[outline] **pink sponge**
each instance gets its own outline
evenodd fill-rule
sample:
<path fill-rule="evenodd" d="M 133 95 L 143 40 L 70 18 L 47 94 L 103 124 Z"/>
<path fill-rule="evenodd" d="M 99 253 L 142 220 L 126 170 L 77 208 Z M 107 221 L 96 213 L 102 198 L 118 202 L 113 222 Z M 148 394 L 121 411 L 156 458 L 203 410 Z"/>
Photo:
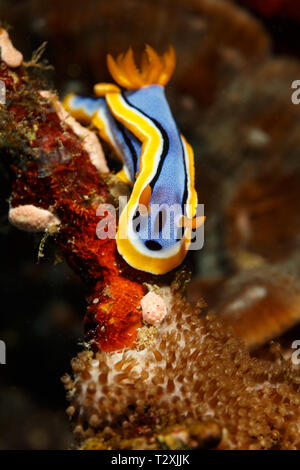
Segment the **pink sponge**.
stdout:
<path fill-rule="evenodd" d="M 20 229 L 31 232 L 40 232 L 50 228 L 51 227 L 58 226 L 60 223 L 59 219 L 53 214 L 49 211 L 32 205 L 24 205 L 9 209 L 9 220 L 11 224 Z"/>
<path fill-rule="evenodd" d="M 158 295 L 153 292 L 149 292 L 143 297 L 141 301 L 142 315 L 144 320 L 148 323 L 153 325 L 161 323 L 167 313 L 167 307 L 165 302 L 162 297 Z"/>
<path fill-rule="evenodd" d="M 23 60 L 23 56 L 22 55 L 13 45 L 6 30 L 1 28 L 0 29 L 0 41 L 1 55 L 1 59 L 10 67 L 19 67 L 21 64 Z"/>

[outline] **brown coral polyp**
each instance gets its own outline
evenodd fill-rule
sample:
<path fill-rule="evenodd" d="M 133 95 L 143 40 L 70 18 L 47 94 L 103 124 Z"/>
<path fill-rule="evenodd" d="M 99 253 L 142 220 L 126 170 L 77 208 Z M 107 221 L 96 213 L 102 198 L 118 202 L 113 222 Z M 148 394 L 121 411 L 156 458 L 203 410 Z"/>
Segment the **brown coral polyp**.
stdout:
<path fill-rule="evenodd" d="M 122 440 L 136 436 L 140 426 L 150 426 L 154 435 L 157 426 L 185 425 L 189 420 L 200 422 L 209 418 L 220 424 L 224 436 L 218 448 L 237 449 L 269 449 L 275 447 L 290 449 L 300 448 L 300 439 L 296 430 L 299 417 L 299 387 L 297 379 L 285 364 L 277 365 L 251 358 L 243 345 L 231 335 L 221 322 L 212 317 L 202 318 L 176 293 L 171 311 L 160 328 L 153 342 L 148 348 L 141 351 L 126 350 L 113 354 L 82 352 L 72 363 L 74 379 L 66 376 L 64 381 L 71 404 L 68 413 L 72 417 L 78 437 L 82 440 L 93 437 L 101 438 L 103 443 L 113 435 Z"/>

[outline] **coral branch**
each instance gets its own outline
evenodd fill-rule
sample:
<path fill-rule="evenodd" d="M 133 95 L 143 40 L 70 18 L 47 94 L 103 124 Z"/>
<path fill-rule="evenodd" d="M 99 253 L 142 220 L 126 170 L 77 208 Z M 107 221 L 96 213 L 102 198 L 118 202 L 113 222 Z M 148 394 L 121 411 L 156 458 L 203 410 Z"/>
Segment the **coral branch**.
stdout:
<path fill-rule="evenodd" d="M 16 51 L 11 44 L 5 30 L 0 36 L 2 47 L 2 60 L 0 66 L 0 78 L 6 85 L 6 105 L 1 108 L 1 156 L 9 163 L 12 172 L 13 188 L 10 200 L 10 220 L 16 227 L 33 231 L 46 230 L 54 236 L 67 261 L 85 282 L 88 293 L 88 309 L 85 323 L 87 338 L 95 343 L 95 347 L 107 351 L 123 348 L 134 344 L 138 328 L 142 326 L 142 319 L 139 304 L 147 290 L 142 283 L 149 278 L 130 270 L 117 253 L 115 239 L 99 240 L 96 235 L 96 226 L 100 219 L 95 213 L 100 203 L 113 202 L 106 176 L 108 169 L 100 144 L 95 134 L 81 126 L 64 112 L 55 97 L 47 92 L 40 92 L 42 84 L 30 78 L 26 69 L 20 65 L 21 54 Z M 51 223 L 55 230 L 48 229 Z"/>

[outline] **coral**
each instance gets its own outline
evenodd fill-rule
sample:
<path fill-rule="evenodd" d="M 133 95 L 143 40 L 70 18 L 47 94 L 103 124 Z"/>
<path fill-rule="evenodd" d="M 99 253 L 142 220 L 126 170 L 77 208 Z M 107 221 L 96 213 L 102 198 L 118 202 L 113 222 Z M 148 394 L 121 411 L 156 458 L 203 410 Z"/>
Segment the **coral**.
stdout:
<path fill-rule="evenodd" d="M 41 97 L 40 89 L 44 88 L 41 82 L 30 78 L 27 69 L 21 66 L 12 71 L 2 60 L 0 67 L 0 79 L 5 82 L 7 105 L 1 108 L 1 146 L 2 159 L 9 164 L 12 177 L 12 194 L 10 198 L 10 214 L 12 219 L 23 228 L 29 229 L 31 224 L 34 231 L 41 222 L 40 217 L 42 213 L 47 219 L 60 220 L 60 230 L 53 234 L 56 243 L 68 262 L 86 283 L 88 308 L 85 323 L 87 339 L 95 342 L 96 349 L 101 345 L 102 350 L 113 350 L 134 344 L 138 328 L 143 325 L 139 304 L 146 291 L 143 283 L 148 277 L 130 270 L 119 256 L 113 239 L 99 240 L 96 235 L 96 229 L 99 219 L 96 213 L 99 204 L 105 202 L 113 203 L 114 199 L 108 186 L 98 170 L 108 168 L 103 165 L 103 155 L 98 140 L 96 145 L 92 144 L 92 163 L 91 152 L 87 150 L 87 142 L 82 141 L 82 137 L 90 139 L 90 131 L 80 129 L 79 125 L 67 118 L 57 103 L 43 93 Z M 27 222 L 20 218 L 20 213 L 27 214 Z M 95 151 L 100 165 L 95 165 Z"/>
<path fill-rule="evenodd" d="M 272 448 L 293 449 L 300 448 L 298 429 L 299 411 L 299 380 L 285 363 L 276 365 L 250 358 L 244 346 L 227 331 L 220 322 L 212 317 L 199 318 L 200 311 L 189 306 L 179 294 L 175 294 L 171 310 L 160 327 L 152 344 L 142 351 L 130 350 L 112 354 L 98 353 L 94 356 L 90 351 L 80 353 L 72 362 L 74 381 L 67 375 L 63 379 L 71 403 L 67 412 L 74 422 L 76 435 L 88 445 L 86 439 L 97 439 L 101 441 L 104 449 L 112 445 L 111 439 L 124 441 L 138 437 L 155 436 L 158 429 L 164 430 L 169 426 L 185 426 L 191 421 L 200 423 L 208 419 L 218 422 L 223 436 L 218 448 L 237 449 L 268 449 Z"/>
<path fill-rule="evenodd" d="M 239 186 L 228 206 L 227 213 L 227 223 L 230 228 L 227 234 L 228 249 L 234 258 L 238 252 L 245 251 L 259 255 L 266 261 L 276 262 L 288 258 L 299 245 L 299 235 L 300 225 L 298 216 L 300 209 L 300 178 L 299 169 L 293 169 L 288 172 L 283 169 L 274 170 L 265 174 L 260 174 Z"/>
<path fill-rule="evenodd" d="M 88 92 L 101 76 L 104 81 L 109 78 L 106 68 L 106 55 L 109 50 L 114 56 L 130 46 L 141 53 L 145 43 L 149 43 L 158 51 L 163 51 L 169 43 L 173 44 L 178 58 L 175 75 L 171 85 L 174 89 L 171 105 L 176 105 L 178 99 L 184 99 L 178 92 L 180 90 L 189 95 L 196 96 L 199 101 L 206 105 L 212 102 L 217 91 L 221 89 L 224 83 L 229 83 L 236 73 L 265 58 L 269 50 L 270 41 L 261 24 L 251 17 L 242 9 L 228 1 L 216 0 L 179 0 L 162 5 L 160 0 L 132 0 L 128 3 L 121 0 L 116 0 L 112 3 L 86 0 L 84 6 L 86 14 L 82 15 L 82 3 L 78 0 L 54 0 L 46 5 L 32 0 L 24 0 L 17 11 L 24 21 L 19 21 L 15 17 L 15 8 L 9 0 L 3 0 L 5 4 L 5 16 L 8 21 L 17 21 L 15 34 L 19 44 L 23 44 L 28 55 L 37 42 L 48 39 L 47 49 L 56 71 L 56 81 L 60 90 L 78 92 Z M 62 44 L 67 44 L 71 54 L 63 53 Z M 82 89 L 78 90 L 78 81 Z"/>
<path fill-rule="evenodd" d="M 152 434 L 150 427 L 142 429 L 141 436 L 126 439 L 122 439 L 120 435 L 111 432 L 111 437 L 105 438 L 97 437 L 87 438 L 82 444 L 81 449 L 86 450 L 110 450 L 114 449 L 125 450 L 146 450 L 167 449 L 174 450 L 197 449 L 210 449 L 215 448 L 220 441 L 222 436 L 220 426 L 215 422 L 209 419 L 202 422 L 190 422 L 185 425 L 175 425 L 167 427 L 163 429 L 158 429 L 156 433 Z"/>
<path fill-rule="evenodd" d="M 181 4 L 186 6 L 187 11 L 202 23 L 199 28 L 197 40 L 188 48 L 191 59 L 178 74 L 178 88 L 180 92 L 189 94 L 195 98 L 201 106 L 208 107 L 213 104 L 218 95 L 226 85 L 230 84 L 237 74 L 247 70 L 251 65 L 255 66 L 261 61 L 265 60 L 268 55 L 270 44 L 269 38 L 261 25 L 251 17 L 243 10 L 238 8 L 230 3 L 221 1 L 191 0 L 187 2 L 183 0 Z"/>
<path fill-rule="evenodd" d="M 213 304 L 214 313 L 223 318 L 225 324 L 231 327 L 236 335 L 243 340 L 249 349 L 253 350 L 280 336 L 299 323 L 300 294 L 298 284 L 298 276 L 293 275 L 285 269 L 266 265 L 238 272 L 235 276 L 223 281 L 221 286 L 219 281 L 215 281 L 215 285 L 209 286 L 213 292 L 208 293 L 210 309 Z M 208 287 L 201 281 L 193 289 L 199 290 L 208 301 L 207 295 Z"/>
<path fill-rule="evenodd" d="M 255 62 L 248 67 L 237 67 L 232 72 L 230 83 L 223 81 L 208 109 L 194 132 L 199 140 L 198 153 L 201 162 L 196 173 L 198 198 L 205 203 L 206 221 L 206 239 L 202 259 L 197 262 L 202 276 L 189 287 L 190 298 L 195 304 L 202 297 L 208 302 L 208 308 L 223 318 L 255 354 L 262 345 L 273 339 L 281 341 L 280 337 L 289 333 L 289 338 L 297 338 L 297 325 L 299 321 L 299 277 L 300 273 L 299 240 L 299 136 L 300 108 L 291 102 L 292 83 L 300 72 L 299 60 L 265 53 L 265 57 L 259 54 L 259 47 L 253 57 Z M 195 114 L 190 114 L 187 124 L 191 124 L 195 119 Z"/>

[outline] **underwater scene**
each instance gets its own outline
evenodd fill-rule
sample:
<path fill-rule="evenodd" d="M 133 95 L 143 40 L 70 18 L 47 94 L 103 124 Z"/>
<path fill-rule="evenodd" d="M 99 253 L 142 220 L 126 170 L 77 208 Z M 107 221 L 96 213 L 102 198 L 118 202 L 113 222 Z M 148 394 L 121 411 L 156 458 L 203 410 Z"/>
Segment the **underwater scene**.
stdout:
<path fill-rule="evenodd" d="M 101 451 L 99 463 L 140 467 L 152 465 L 187 466 L 201 461 L 198 451 L 251 451 L 295 451 L 300 449 L 300 0 L 52 0 L 0 0 L 0 255 L 1 259 L 0 374 L 0 451 Z"/>

